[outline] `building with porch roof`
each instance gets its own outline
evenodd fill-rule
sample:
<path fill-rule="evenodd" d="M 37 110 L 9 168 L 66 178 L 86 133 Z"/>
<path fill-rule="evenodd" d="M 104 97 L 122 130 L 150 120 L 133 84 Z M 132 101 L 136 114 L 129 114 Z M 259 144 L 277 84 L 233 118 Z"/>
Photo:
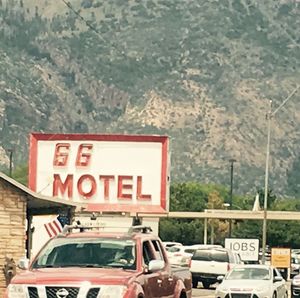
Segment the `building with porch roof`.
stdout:
<path fill-rule="evenodd" d="M 5 289 L 11 278 L 17 271 L 16 265 L 20 258 L 25 256 L 30 257 L 31 245 L 31 228 L 32 217 L 36 215 L 45 215 L 65 213 L 72 219 L 77 206 L 80 210 L 80 204 L 42 195 L 35 192 L 4 174 L 0 172 L 0 269 L 0 297 L 3 297 Z"/>

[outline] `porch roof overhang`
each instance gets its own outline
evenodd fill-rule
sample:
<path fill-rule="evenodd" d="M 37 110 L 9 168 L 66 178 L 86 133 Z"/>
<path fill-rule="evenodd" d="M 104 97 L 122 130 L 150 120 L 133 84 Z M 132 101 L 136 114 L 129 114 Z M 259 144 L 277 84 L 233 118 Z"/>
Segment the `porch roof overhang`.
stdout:
<path fill-rule="evenodd" d="M 61 212 L 70 212 L 75 211 L 76 208 L 81 209 L 85 209 L 85 204 L 76 203 L 59 198 L 46 196 L 35 192 L 31 190 L 27 187 L 8 176 L 1 172 L 0 173 L 0 179 L 6 183 L 10 185 L 23 194 L 27 201 L 27 215 L 38 215 L 57 214 Z"/>

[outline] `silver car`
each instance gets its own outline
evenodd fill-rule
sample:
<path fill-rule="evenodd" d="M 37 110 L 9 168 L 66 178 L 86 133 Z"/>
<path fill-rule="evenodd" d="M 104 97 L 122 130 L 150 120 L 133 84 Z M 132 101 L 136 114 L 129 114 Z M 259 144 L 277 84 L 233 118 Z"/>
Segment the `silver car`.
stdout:
<path fill-rule="evenodd" d="M 288 298 L 288 293 L 285 281 L 276 268 L 268 265 L 239 265 L 230 270 L 225 276 L 217 278 L 221 282 L 217 287 L 215 293 L 216 298 Z"/>

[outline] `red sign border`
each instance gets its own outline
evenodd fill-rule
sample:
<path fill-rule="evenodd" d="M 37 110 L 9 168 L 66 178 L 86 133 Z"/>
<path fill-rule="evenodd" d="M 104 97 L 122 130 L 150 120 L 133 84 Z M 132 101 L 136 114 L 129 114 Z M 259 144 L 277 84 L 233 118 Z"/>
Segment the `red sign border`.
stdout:
<path fill-rule="evenodd" d="M 110 204 L 88 204 L 88 210 L 96 211 L 137 212 L 147 213 L 147 208 L 149 213 L 164 213 L 168 212 L 167 195 L 167 187 L 169 170 L 168 167 L 169 165 L 168 160 L 169 140 L 169 136 L 151 135 L 132 135 L 110 134 L 64 134 L 42 133 L 31 133 L 30 136 L 29 165 L 29 175 L 28 186 L 31 190 L 36 191 L 37 166 L 38 146 L 39 141 L 99 141 L 124 142 L 141 142 L 162 143 L 162 148 L 161 179 L 160 202 L 160 206 L 155 205 L 151 206 L 135 205 L 114 204 L 110 210 L 108 210 Z"/>

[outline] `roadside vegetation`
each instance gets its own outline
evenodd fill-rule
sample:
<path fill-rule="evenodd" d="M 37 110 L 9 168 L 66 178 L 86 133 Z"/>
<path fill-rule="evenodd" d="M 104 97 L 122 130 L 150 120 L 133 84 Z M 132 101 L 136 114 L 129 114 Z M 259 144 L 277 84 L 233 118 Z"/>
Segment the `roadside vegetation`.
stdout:
<path fill-rule="evenodd" d="M 171 185 L 170 190 L 170 211 L 191 212 L 200 212 L 206 209 L 226 209 L 226 203 L 228 203 L 230 198 L 230 193 L 228 188 L 222 185 L 204 184 L 197 182 L 176 182 Z M 160 220 L 160 237 L 165 241 L 173 241 L 180 242 L 186 245 L 199 243 L 203 243 L 204 231 L 204 219 L 182 219 L 164 218 Z M 300 240 L 298 236 L 300 228 L 300 222 L 294 221 L 268 221 L 268 239 L 267 243 L 272 247 L 277 246 L 283 246 L 295 248 L 300 248 Z M 262 238 L 262 221 L 257 220 L 233 220 L 232 225 L 232 237 L 241 238 Z M 300 200 L 296 198 L 280 198 L 270 189 L 268 197 L 268 210 L 285 211 L 300 211 Z M 228 220 L 220 220 L 210 219 L 208 222 L 208 244 L 212 241 L 216 244 L 220 244 L 224 245 L 224 241 L 228 234 L 229 223 Z M 243 196 L 239 195 L 233 195 L 233 209 L 252 210 L 254 203 L 256 194 Z M 25 165 L 21 165 L 12 172 L 12 178 L 27 186 L 28 178 L 28 167 Z M 263 207 L 264 189 L 258 189 L 261 209 Z M 4 170 L 5 174 L 9 174 L 9 170 Z"/>
<path fill-rule="evenodd" d="M 208 209 L 224 209 L 229 208 L 223 203 L 228 203 L 230 194 L 229 189 L 224 186 L 214 185 L 206 185 L 194 182 L 189 182 L 185 183 L 175 183 L 171 186 L 170 193 L 170 211 L 186 211 L 199 212 Z M 203 243 L 204 233 L 204 219 L 174 219 L 170 218 L 160 220 L 160 236 L 165 241 L 173 241 L 180 242 L 187 245 L 198 243 Z M 298 236 L 298 232 L 300 228 L 300 222 L 294 221 L 268 221 L 268 228 L 267 243 L 272 247 L 281 246 L 296 248 L 300 247 L 300 240 Z M 262 221 L 258 220 L 233 220 L 232 225 L 232 237 L 237 238 L 257 238 L 262 239 Z M 270 190 L 268 196 L 268 210 L 285 211 L 300 211 L 300 203 L 299 199 L 293 198 L 278 198 L 274 191 Z M 208 244 L 212 241 L 216 244 L 220 244 L 224 245 L 224 241 L 228 234 L 229 223 L 228 220 L 218 220 L 210 219 L 208 222 Z M 238 195 L 233 196 L 233 209 L 252 210 L 254 203 L 256 194 L 246 196 Z M 264 189 L 258 189 L 261 209 L 263 208 Z"/>

